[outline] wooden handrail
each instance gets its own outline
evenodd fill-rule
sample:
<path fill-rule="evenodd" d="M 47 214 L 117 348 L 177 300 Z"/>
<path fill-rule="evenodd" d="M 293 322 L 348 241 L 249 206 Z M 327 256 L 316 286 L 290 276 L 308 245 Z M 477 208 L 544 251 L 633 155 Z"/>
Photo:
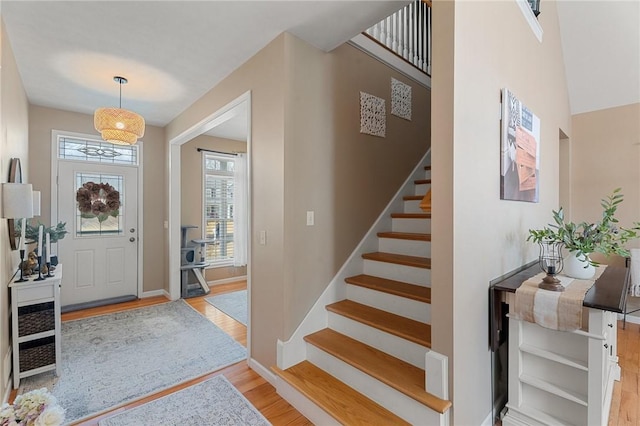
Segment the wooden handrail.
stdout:
<path fill-rule="evenodd" d="M 426 4 L 427 4 L 428 7 L 432 7 L 432 1 L 430 0 L 421 0 Z"/>

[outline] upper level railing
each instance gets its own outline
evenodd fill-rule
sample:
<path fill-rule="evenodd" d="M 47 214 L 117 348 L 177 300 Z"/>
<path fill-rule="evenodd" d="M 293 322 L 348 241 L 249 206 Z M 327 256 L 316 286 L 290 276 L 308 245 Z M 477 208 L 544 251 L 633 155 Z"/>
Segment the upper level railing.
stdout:
<path fill-rule="evenodd" d="M 431 1 L 416 0 L 366 30 L 365 34 L 430 76 L 431 72 Z"/>

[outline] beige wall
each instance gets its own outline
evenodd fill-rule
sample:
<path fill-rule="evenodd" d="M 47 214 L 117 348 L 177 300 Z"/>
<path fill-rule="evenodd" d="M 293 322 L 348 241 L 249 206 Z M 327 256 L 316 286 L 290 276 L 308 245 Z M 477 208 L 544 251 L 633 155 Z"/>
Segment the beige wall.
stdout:
<path fill-rule="evenodd" d="M 286 340 L 297 327 L 308 310 L 361 239 L 366 231 L 428 148 L 429 117 L 427 92 L 351 46 L 342 46 L 328 55 L 287 34 L 282 34 L 166 127 L 168 141 L 248 90 L 252 93 L 252 139 L 250 148 L 252 173 L 252 327 L 251 332 L 252 356 L 266 368 L 276 363 L 276 339 Z M 407 122 L 387 114 L 387 138 L 379 138 L 359 134 L 359 90 L 386 98 L 389 112 L 390 76 L 413 85 L 413 122 Z M 306 211 L 315 211 L 315 227 L 306 227 Z M 257 239 L 259 230 L 267 230 L 267 246 L 259 245 Z"/>
<path fill-rule="evenodd" d="M 252 144 L 250 148 L 251 161 L 252 211 L 252 247 L 251 251 L 253 281 L 251 290 L 252 308 L 251 350 L 253 357 L 268 368 L 275 363 L 275 340 L 282 337 L 283 323 L 283 288 L 284 170 L 284 100 L 284 36 L 279 36 L 170 123 L 166 126 L 166 136 L 169 141 L 246 92 L 251 89 L 251 107 L 252 121 L 251 126 Z M 257 235 L 259 230 L 267 231 L 267 245 L 258 245 Z"/>
<path fill-rule="evenodd" d="M 327 54 L 310 46 L 292 35 L 287 39 L 287 80 L 288 84 L 285 114 L 285 281 L 285 336 L 290 337 L 306 314 L 429 147 L 430 117 L 430 94 L 428 90 L 352 46 L 345 44 Z M 386 137 L 382 138 L 360 133 L 360 90 L 387 100 Z M 390 85 L 392 76 L 412 86 L 412 122 L 390 114 Z M 306 211 L 315 211 L 315 226 L 306 226 Z"/>
<path fill-rule="evenodd" d="M 10 43 L 6 33 L 4 23 L 0 17 L 0 183 L 7 182 L 8 178 L 10 158 L 20 158 L 23 182 L 30 183 L 33 169 L 30 165 L 28 155 L 29 145 L 28 122 L 28 102 L 18 70 Z M 7 223 L 6 219 L 0 219 L 0 277 L 1 281 L 0 300 L 0 398 L 4 398 L 9 378 L 11 362 L 9 348 L 10 344 L 9 335 L 10 326 L 8 301 L 9 291 L 7 285 L 17 268 L 19 263 L 18 251 L 11 251 L 9 245 Z"/>
<path fill-rule="evenodd" d="M 621 226 L 629 227 L 634 222 L 640 221 L 640 103 L 575 115 L 572 118 L 571 158 L 571 220 L 578 222 L 600 220 L 602 213 L 599 201 L 608 195 L 616 188 L 621 187 L 624 201 L 618 208 L 616 215 L 619 219 Z M 640 240 L 635 240 L 629 243 L 628 247 L 640 247 Z"/>
<path fill-rule="evenodd" d="M 443 40 L 445 46 L 434 47 L 433 110 L 433 206 L 432 315 L 433 349 L 449 356 L 452 389 L 454 424 L 481 424 L 491 411 L 490 354 L 488 350 L 488 282 L 536 258 L 537 252 L 533 244 L 526 242 L 528 229 L 545 225 L 551 219 L 551 210 L 558 208 L 559 188 L 559 128 L 571 137 L 570 113 L 555 2 L 544 2 L 539 20 L 544 32 L 542 43 L 538 42 L 525 20 L 516 2 L 434 2 L 433 23 L 443 21 L 434 28 L 435 44 Z M 499 114 L 501 89 L 506 87 L 513 91 L 541 120 L 540 181 L 540 203 L 500 201 L 500 127 Z"/>
<path fill-rule="evenodd" d="M 166 161 L 164 129 L 147 125 L 143 142 L 143 156 L 141 160 L 143 167 L 143 214 L 142 221 L 144 225 L 143 234 L 143 290 L 148 291 L 163 289 L 167 280 L 163 260 L 165 256 L 165 230 L 163 224 L 165 215 L 165 199 L 166 193 L 164 165 Z M 34 188 L 41 191 L 41 200 L 42 210 L 41 221 L 47 225 L 50 221 L 50 214 L 51 191 L 50 192 L 52 130 L 65 131 L 99 136 L 93 126 L 93 116 L 32 105 L 29 110 L 29 128 L 30 136 L 29 157 L 33 172 L 32 177 Z"/>
<path fill-rule="evenodd" d="M 181 224 L 188 225 L 196 225 L 200 229 L 190 231 L 187 238 L 204 238 L 201 228 L 203 221 L 203 208 L 202 199 L 203 189 L 202 152 L 198 152 L 197 148 L 213 150 L 224 152 L 246 152 L 247 145 L 245 141 L 239 141 L 202 135 L 182 145 L 181 150 Z M 204 278 L 208 281 L 225 280 L 246 275 L 246 266 L 238 267 L 231 266 L 206 269 Z"/>

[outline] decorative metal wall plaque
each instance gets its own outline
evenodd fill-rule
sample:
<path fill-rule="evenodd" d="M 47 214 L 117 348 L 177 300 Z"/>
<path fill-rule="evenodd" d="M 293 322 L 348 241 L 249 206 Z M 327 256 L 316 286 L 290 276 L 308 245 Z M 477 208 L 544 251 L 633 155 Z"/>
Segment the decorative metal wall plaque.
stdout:
<path fill-rule="evenodd" d="M 360 133 L 368 134 L 381 137 L 386 137 L 386 111 L 385 100 L 370 94 L 364 92 L 360 92 Z"/>
<path fill-rule="evenodd" d="M 411 121 L 412 105 L 412 87 L 394 78 L 391 78 L 391 114 L 407 120 Z"/>

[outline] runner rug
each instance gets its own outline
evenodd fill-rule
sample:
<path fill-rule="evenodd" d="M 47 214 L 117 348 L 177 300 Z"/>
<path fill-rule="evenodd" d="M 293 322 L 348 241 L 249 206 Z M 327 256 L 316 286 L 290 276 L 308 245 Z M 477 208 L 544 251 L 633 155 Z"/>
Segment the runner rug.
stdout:
<path fill-rule="evenodd" d="M 205 298 L 206 301 L 229 316 L 241 323 L 247 326 L 247 290 L 236 291 Z"/>
<path fill-rule="evenodd" d="M 62 372 L 58 378 L 45 374 L 38 375 L 21 380 L 20 393 L 44 386 L 48 387 L 66 412 L 66 422 L 72 422 L 93 416 L 118 406 L 230 365 L 246 358 L 246 349 L 182 300 L 116 313 L 62 323 Z"/>
<path fill-rule="evenodd" d="M 221 374 L 205 381 L 177 392 L 142 405 L 131 410 L 100 421 L 99 426 L 160 426 L 209 425 L 267 426 L 271 425 L 256 408 Z"/>

